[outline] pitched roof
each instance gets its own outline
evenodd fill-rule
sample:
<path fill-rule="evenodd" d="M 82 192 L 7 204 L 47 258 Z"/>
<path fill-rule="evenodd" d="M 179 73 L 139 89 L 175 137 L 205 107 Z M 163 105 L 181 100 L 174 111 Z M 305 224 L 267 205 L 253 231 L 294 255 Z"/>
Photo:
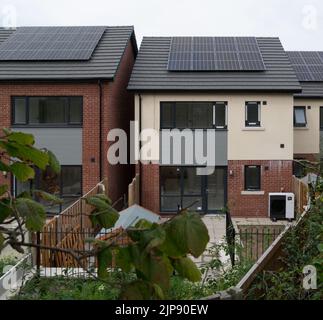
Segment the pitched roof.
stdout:
<path fill-rule="evenodd" d="M 113 79 L 115 75 L 129 40 L 132 42 L 135 53 L 137 53 L 137 48 L 133 26 L 118 26 L 116 27 L 106 27 L 104 32 L 90 59 L 83 61 L 0 61 L 0 80 L 74 80 L 107 79 Z M 16 30 L 0 28 L 0 45 L 13 34 Z M 81 31 L 83 27 L 78 27 Z"/>
<path fill-rule="evenodd" d="M 286 51 L 289 57 L 292 65 L 299 79 L 302 88 L 302 92 L 295 94 L 295 97 L 300 98 L 323 98 L 323 83 L 322 79 L 323 73 L 323 52 L 315 51 Z M 317 81 L 313 79 L 318 79 Z"/>
<path fill-rule="evenodd" d="M 323 98 L 323 82 L 300 82 L 302 87 L 302 92 L 294 95 L 297 98 Z"/>
<path fill-rule="evenodd" d="M 145 37 L 142 42 L 141 46 L 133 71 L 128 88 L 132 90 L 140 91 L 153 90 L 157 91 L 168 90 L 193 90 L 208 91 L 206 90 L 231 91 L 266 91 L 299 92 L 301 89 L 299 82 L 280 41 L 279 38 L 256 38 L 266 67 L 266 71 L 256 72 L 247 72 L 243 71 L 233 72 L 172 72 L 167 70 L 168 60 L 172 37 Z"/>

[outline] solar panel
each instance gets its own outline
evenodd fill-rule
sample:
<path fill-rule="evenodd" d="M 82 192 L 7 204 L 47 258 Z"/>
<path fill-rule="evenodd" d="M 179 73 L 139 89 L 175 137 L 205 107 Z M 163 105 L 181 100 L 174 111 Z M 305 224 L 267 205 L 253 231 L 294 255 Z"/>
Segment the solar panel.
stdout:
<path fill-rule="evenodd" d="M 323 52 L 316 52 L 310 51 L 308 52 L 288 52 L 288 55 L 299 80 L 303 82 L 312 81 L 323 81 Z"/>
<path fill-rule="evenodd" d="M 168 71 L 265 71 L 265 67 L 256 38 L 250 37 L 175 37 L 172 38 L 168 64 Z"/>
<path fill-rule="evenodd" d="M 16 32 L 0 45 L 0 60 L 16 60 L 20 61 L 37 60 L 89 60 L 93 53 L 106 28 L 104 27 L 19 27 Z"/>

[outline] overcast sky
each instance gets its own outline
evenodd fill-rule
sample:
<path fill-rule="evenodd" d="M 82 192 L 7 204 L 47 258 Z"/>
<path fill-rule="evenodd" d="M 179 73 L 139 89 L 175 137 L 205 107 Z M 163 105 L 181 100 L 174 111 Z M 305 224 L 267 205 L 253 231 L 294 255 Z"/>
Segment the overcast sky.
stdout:
<path fill-rule="evenodd" d="M 212 36 L 225 36 L 229 35 L 248 36 L 279 36 L 287 50 L 323 50 L 323 0 L 317 0 L 27 0 L 0 0 L 0 14 L 2 27 L 13 23 L 19 26 L 42 25 L 134 25 L 139 44 L 143 36 L 195 35 Z"/>

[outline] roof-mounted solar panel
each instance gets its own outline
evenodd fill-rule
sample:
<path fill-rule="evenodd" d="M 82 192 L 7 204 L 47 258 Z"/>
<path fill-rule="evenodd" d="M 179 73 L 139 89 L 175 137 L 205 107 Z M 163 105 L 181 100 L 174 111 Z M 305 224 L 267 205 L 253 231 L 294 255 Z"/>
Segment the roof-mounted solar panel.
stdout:
<path fill-rule="evenodd" d="M 295 72 L 297 75 L 299 81 L 304 82 L 323 82 L 323 52 L 319 52 L 307 51 L 309 52 L 301 51 L 293 51 L 288 53 L 288 55 Z"/>
<path fill-rule="evenodd" d="M 265 71 L 266 69 L 256 38 L 250 37 L 175 37 L 172 38 L 168 64 L 168 71 Z"/>
<path fill-rule="evenodd" d="M 0 45 L 0 60 L 5 61 L 9 61 L 13 60 L 17 61 L 68 60 L 89 60 L 91 57 L 106 28 L 107 27 L 19 27 L 16 32 Z"/>

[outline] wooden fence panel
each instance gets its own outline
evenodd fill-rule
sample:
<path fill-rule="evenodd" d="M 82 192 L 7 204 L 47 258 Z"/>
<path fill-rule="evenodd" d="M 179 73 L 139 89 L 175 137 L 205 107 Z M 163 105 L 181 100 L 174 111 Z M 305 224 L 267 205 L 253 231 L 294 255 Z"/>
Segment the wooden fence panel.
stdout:
<path fill-rule="evenodd" d="M 86 194 L 66 209 L 59 215 L 55 217 L 46 224 L 40 234 L 40 246 L 51 247 L 66 249 L 71 249 L 82 250 L 85 246 L 85 236 L 89 237 L 94 231 L 89 216 L 93 208 L 84 201 L 86 197 L 100 193 L 103 191 L 107 192 L 107 180 L 105 179 Z M 46 249 L 40 249 L 40 262 L 43 267 L 49 267 L 53 266 L 58 267 L 80 267 L 77 262 L 70 254 Z"/>

